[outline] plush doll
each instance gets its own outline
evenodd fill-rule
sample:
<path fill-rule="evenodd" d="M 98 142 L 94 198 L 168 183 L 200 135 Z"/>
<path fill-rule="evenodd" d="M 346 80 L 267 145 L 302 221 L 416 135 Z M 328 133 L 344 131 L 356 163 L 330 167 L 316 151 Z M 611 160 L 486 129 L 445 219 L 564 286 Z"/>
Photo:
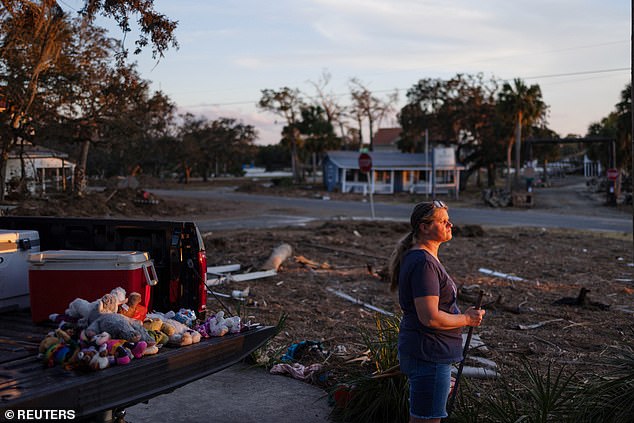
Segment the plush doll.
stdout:
<path fill-rule="evenodd" d="M 104 369 L 109 366 L 108 352 L 106 348 L 102 348 L 100 351 L 95 353 L 89 363 L 90 368 L 94 370 L 99 370 Z"/>
<path fill-rule="evenodd" d="M 118 287 L 111 290 L 110 294 L 114 296 L 116 304 L 116 308 L 115 312 L 118 311 L 119 306 L 120 306 L 126 303 L 128 299 L 126 296 L 126 292 L 124 288 L 120 287 Z"/>
<path fill-rule="evenodd" d="M 67 368 L 70 368 L 76 361 L 77 355 L 79 351 L 79 345 L 70 335 L 61 329 L 56 329 L 53 333 L 49 333 L 40 344 L 40 351 L 42 351 L 39 355 L 48 367 L 52 367 L 58 364 L 62 365 Z"/>
<path fill-rule="evenodd" d="M 169 338 L 169 344 L 180 346 L 185 346 L 200 342 L 201 334 L 195 330 L 191 329 L 186 325 L 173 319 L 166 317 L 171 314 L 165 314 L 158 312 L 153 313 L 148 313 L 147 317 L 151 319 L 155 319 L 157 318 L 162 320 L 164 324 L 161 330 L 168 334 Z"/>
<path fill-rule="evenodd" d="M 79 326 L 86 327 L 102 314 L 109 313 L 116 313 L 120 305 L 126 303 L 125 291 L 122 287 L 118 287 L 113 289 L 110 293 L 106 294 L 101 298 L 91 302 L 81 298 L 77 298 L 69 303 L 69 307 L 65 310 L 65 315 L 77 321 Z M 57 315 L 50 315 L 51 320 L 56 321 L 60 317 Z"/>
<path fill-rule="evenodd" d="M 102 332 L 94 337 L 94 341 L 98 347 L 100 351 L 107 350 L 107 354 L 115 363 L 120 365 L 129 364 L 133 358 L 141 358 L 144 354 L 148 344 L 143 341 L 135 342 L 131 342 L 121 339 L 112 339 L 110 335 L 106 332 Z"/>
<path fill-rule="evenodd" d="M 48 350 L 52 347 L 60 343 L 60 339 L 53 330 L 46 335 L 44 339 L 40 342 L 38 351 L 38 358 L 42 359 Z"/>
<path fill-rule="evenodd" d="M 166 313 L 166 316 L 186 325 L 191 328 L 194 324 L 196 320 L 196 315 L 194 311 L 190 309 L 181 308 L 177 313 L 170 312 Z"/>
<path fill-rule="evenodd" d="M 142 298 L 141 294 L 137 292 L 133 292 L 129 294 L 129 295 L 126 303 L 121 305 L 119 308 L 119 313 L 124 315 L 127 317 L 138 320 L 143 322 L 146 316 L 147 312 L 147 308 L 141 304 Z"/>
<path fill-rule="evenodd" d="M 143 341 L 147 343 L 155 343 L 139 320 L 130 319 L 118 313 L 107 313 L 100 316 L 86 328 L 86 336 L 92 337 L 101 332 L 107 332 L 115 339 L 122 339 L 131 342 Z"/>
<path fill-rule="evenodd" d="M 228 333 L 237 333 L 241 331 L 240 319 L 237 315 L 226 319 L 225 320 L 223 311 L 220 311 L 213 315 L 207 318 L 204 323 L 196 327 L 197 330 L 208 337 L 218 337 L 226 335 Z"/>
<path fill-rule="evenodd" d="M 143 327 L 147 330 L 149 335 L 154 339 L 156 344 L 157 350 L 168 342 L 169 338 L 168 334 L 161 329 L 167 325 L 161 320 L 157 318 L 153 319 L 146 318 L 143 323 Z M 173 334 L 175 330 L 171 326 L 166 328 L 166 330 L 172 329 L 171 332 Z"/>
<path fill-rule="evenodd" d="M 101 370 L 109 367 L 110 363 L 108 356 L 108 352 L 106 348 L 102 348 L 98 351 L 93 345 L 89 348 L 81 350 L 78 354 L 78 364 L 79 368 L 83 368 L 93 370 Z"/>

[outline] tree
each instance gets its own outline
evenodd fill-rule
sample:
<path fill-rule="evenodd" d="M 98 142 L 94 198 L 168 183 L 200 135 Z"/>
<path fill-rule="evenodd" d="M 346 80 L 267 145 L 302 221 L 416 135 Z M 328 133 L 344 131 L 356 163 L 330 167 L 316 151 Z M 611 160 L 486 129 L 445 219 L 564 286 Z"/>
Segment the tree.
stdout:
<path fill-rule="evenodd" d="M 301 120 L 296 124 L 299 130 L 303 140 L 303 152 L 305 153 L 301 158 L 304 163 L 309 159 L 309 154 L 312 158 L 312 171 L 314 176 L 316 173 L 317 162 L 321 162 L 323 154 L 328 150 L 340 149 L 341 145 L 341 139 L 336 137 L 332 123 L 329 121 L 325 112 L 320 106 L 310 105 L 306 105 L 301 110 Z"/>
<path fill-rule="evenodd" d="M 472 172 L 483 167 L 487 168 L 489 185 L 494 185 L 496 164 L 500 160 L 498 134 L 500 130 L 495 113 L 495 93 L 499 84 L 493 79 L 485 80 L 482 75 L 465 75 L 459 74 L 449 80 L 435 79 L 422 79 L 407 91 L 408 102 L 399 112 L 398 117 L 402 130 L 399 150 L 410 152 L 423 152 L 422 137 L 427 133 L 432 144 L 440 143 L 451 144 L 457 147 L 458 158 L 466 164 L 465 181 Z M 467 185 L 462 183 L 463 188 Z"/>
<path fill-rule="evenodd" d="M 0 68 L 4 70 L 2 83 L 9 107 L 0 114 L 0 120 L 5 128 L 2 132 L 2 145 L 0 153 L 0 200 L 4 200 L 4 184 L 6 172 L 6 164 L 10 150 L 17 140 L 25 137 L 29 115 L 39 89 L 40 78 L 57 62 L 63 44 L 69 39 L 68 23 L 63 12 L 55 1 L 49 0 L 38 2 L 21 2 L 2 0 L 4 8 L 0 9 L 0 32 L 2 48 L 0 48 Z"/>
<path fill-rule="evenodd" d="M 362 145 L 363 143 L 362 132 L 362 121 L 367 118 L 370 139 L 369 150 L 373 152 L 373 140 L 375 123 L 378 126 L 385 117 L 394 111 L 394 106 L 398 100 L 398 92 L 390 93 L 385 100 L 383 100 L 373 95 L 369 89 L 357 78 L 350 79 L 350 91 L 352 102 L 350 109 L 351 116 L 354 118 L 358 125 Z"/>
<path fill-rule="evenodd" d="M 262 96 L 258 103 L 258 107 L 263 110 L 273 113 L 284 118 L 287 125 L 283 128 L 282 133 L 283 138 L 289 141 L 291 154 L 291 164 L 294 182 L 298 184 L 301 180 L 301 173 L 299 167 L 298 145 L 301 141 L 300 134 L 297 124 L 301 115 L 301 110 L 306 105 L 299 91 L 300 90 L 283 87 L 277 91 L 269 89 L 262 90 Z"/>
<path fill-rule="evenodd" d="M 83 196 L 87 186 L 87 166 L 90 147 L 102 139 L 106 127 L 118 116 L 126 116 L 130 106 L 129 97 L 136 95 L 138 85 L 143 84 L 133 66 L 115 66 L 113 60 L 116 44 L 113 40 L 106 38 L 104 30 L 79 21 L 76 27 L 73 49 L 74 53 L 73 68 L 67 75 L 68 86 L 67 88 L 68 96 L 59 113 L 70 125 L 75 127 L 75 139 L 80 145 L 80 152 L 75 169 L 74 190 L 76 195 Z"/>
<path fill-rule="evenodd" d="M 223 172 L 238 176 L 243 174 L 243 164 L 249 161 L 255 154 L 254 142 L 257 138 L 257 133 L 252 125 L 248 125 L 231 118 L 220 118 L 213 121 L 209 128 L 207 138 L 203 139 L 205 149 L 207 149 L 212 153 L 214 157 L 210 157 L 210 163 L 216 163 L 216 173 L 218 175 L 220 163 L 224 167 Z"/>
<path fill-rule="evenodd" d="M 339 104 L 336 99 L 338 97 L 332 93 L 327 93 L 326 90 L 331 78 L 331 73 L 324 71 L 318 82 L 311 82 L 316 92 L 316 97 L 312 99 L 315 104 L 321 108 L 324 112 L 328 121 L 333 127 L 337 126 L 340 131 L 340 137 L 345 139 L 345 125 L 344 118 L 346 114 L 346 107 Z"/>
<path fill-rule="evenodd" d="M 255 156 L 254 142 L 257 138 L 257 133 L 251 125 L 247 125 L 230 118 L 220 118 L 210 122 L 205 117 L 197 117 L 187 114 L 181 127 L 180 136 L 182 147 L 180 158 L 181 162 L 193 167 L 206 181 L 211 172 L 217 176 L 221 174 L 243 175 L 242 165 Z"/>
<path fill-rule="evenodd" d="M 24 134 L 22 123 L 27 122 L 36 97 L 40 95 L 39 82 L 45 73 L 56 66 L 63 55 L 72 55 L 73 49 L 67 51 L 63 48 L 68 37 L 68 18 L 55 0 L 0 0 L 3 7 L 0 10 L 0 68 L 6 71 L 5 97 L 12 105 L 1 113 L 0 120 L 6 122 L 9 129 L 1 131 L 2 145 L 0 153 L 0 199 L 4 198 L 4 176 L 8 152 L 15 140 Z M 138 16 L 140 35 L 136 42 L 135 55 L 151 43 L 153 58 L 162 57 L 169 46 L 178 47 L 173 34 L 177 24 L 154 10 L 153 0 L 136 1 L 118 0 L 85 0 L 81 14 L 85 26 L 91 26 L 96 16 L 101 15 L 112 18 L 117 22 L 124 32 L 130 32 L 130 16 Z M 123 64 L 128 51 L 123 48 L 118 52 L 119 63 Z"/>
<path fill-rule="evenodd" d="M 540 123 L 544 123 L 548 109 L 547 105 L 543 101 L 541 91 L 539 85 L 526 86 L 521 79 L 516 78 L 512 85 L 508 82 L 504 84 L 498 98 L 499 107 L 501 117 L 511 117 L 515 124 L 515 137 L 510 137 L 507 146 L 507 166 L 510 176 L 511 162 L 511 152 L 513 144 L 515 144 L 515 186 L 519 186 L 520 159 L 522 127 Z M 510 189 L 510 178 L 506 180 Z"/>

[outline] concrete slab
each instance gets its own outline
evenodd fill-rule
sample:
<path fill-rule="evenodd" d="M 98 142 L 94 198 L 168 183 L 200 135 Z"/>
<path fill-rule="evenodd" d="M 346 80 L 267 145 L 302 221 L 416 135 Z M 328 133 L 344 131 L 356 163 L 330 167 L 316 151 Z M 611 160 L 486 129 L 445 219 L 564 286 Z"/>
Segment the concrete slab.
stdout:
<path fill-rule="evenodd" d="M 143 423 L 170 422 L 174 423 L 211 422 L 229 423 L 234 422 L 251 423 L 264 423 L 268 422 L 283 423 L 321 423 L 330 421 L 328 417 L 331 410 L 327 403 L 327 395 L 325 391 L 313 385 L 282 375 L 273 375 L 264 369 L 239 363 L 229 368 L 180 388 L 171 393 L 151 399 L 147 404 L 138 404 L 126 410 L 126 423 Z"/>

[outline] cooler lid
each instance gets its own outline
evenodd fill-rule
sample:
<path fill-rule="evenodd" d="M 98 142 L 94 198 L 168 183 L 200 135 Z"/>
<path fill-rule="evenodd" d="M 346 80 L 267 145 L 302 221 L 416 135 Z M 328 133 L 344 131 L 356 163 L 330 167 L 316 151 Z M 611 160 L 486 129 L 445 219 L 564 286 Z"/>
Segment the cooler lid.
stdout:
<path fill-rule="evenodd" d="M 96 261 L 120 264 L 126 264 L 143 263 L 149 260 L 149 256 L 147 252 L 131 251 L 94 251 L 72 250 L 49 250 L 41 252 L 29 254 L 28 261 L 31 263 L 49 263 L 72 262 L 83 261 L 96 262 Z"/>

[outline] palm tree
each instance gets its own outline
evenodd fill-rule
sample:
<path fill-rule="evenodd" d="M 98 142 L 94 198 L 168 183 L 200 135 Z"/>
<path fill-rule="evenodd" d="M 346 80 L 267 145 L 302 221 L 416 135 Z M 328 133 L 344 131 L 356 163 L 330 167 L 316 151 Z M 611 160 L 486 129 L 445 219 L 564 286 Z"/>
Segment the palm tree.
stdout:
<path fill-rule="evenodd" d="M 507 167 L 510 175 L 511 161 L 511 152 L 514 142 L 516 151 L 515 164 L 515 186 L 519 186 L 520 157 L 522 126 L 528 126 L 545 121 L 548 107 L 542 100 L 542 94 L 539 85 L 532 85 L 528 88 L 521 79 L 517 78 L 513 80 L 513 86 L 509 83 L 504 83 L 502 90 L 498 96 L 499 103 L 502 115 L 512 117 L 515 124 L 515 137 L 509 137 L 509 141 L 507 145 Z M 510 179 L 507 179 L 507 187 L 510 188 Z"/>

